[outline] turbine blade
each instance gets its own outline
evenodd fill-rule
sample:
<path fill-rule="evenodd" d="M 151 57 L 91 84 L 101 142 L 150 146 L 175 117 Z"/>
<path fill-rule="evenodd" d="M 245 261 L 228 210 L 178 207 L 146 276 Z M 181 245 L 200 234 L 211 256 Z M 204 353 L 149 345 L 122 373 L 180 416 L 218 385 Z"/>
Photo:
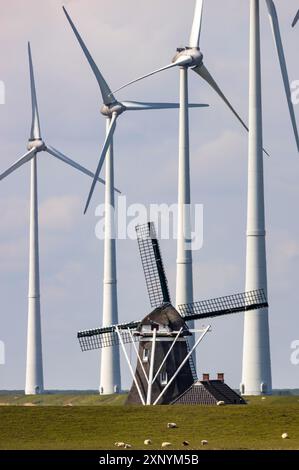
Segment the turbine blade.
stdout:
<path fill-rule="evenodd" d="M 129 86 L 130 85 L 142 80 L 153 75 L 177 66 L 180 66 L 190 64 L 192 61 L 191 57 L 185 56 L 187 57 L 182 57 L 178 59 L 177 60 L 176 62 L 169 64 L 166 66 L 158 69 L 143 76 L 141 76 L 136 79 L 131 81 L 117 89 L 112 92 L 115 93 Z"/>
<path fill-rule="evenodd" d="M 94 178 L 88 197 L 84 211 L 84 215 L 87 211 L 90 203 L 95 187 L 97 180 L 99 176 L 109 147 L 112 142 L 114 132 L 116 127 L 117 115 L 113 113 L 111 120 L 109 129 L 107 133 L 105 142 L 103 147 L 102 150 L 99 162 L 96 170 Z"/>
<path fill-rule="evenodd" d="M 236 111 L 229 101 L 225 96 L 203 63 L 202 65 L 196 67 L 191 70 L 195 71 L 198 74 L 211 86 L 224 102 L 236 117 L 238 120 L 246 130 L 248 133 L 249 131 L 248 127 Z M 270 156 L 268 152 L 263 148 L 263 152 L 268 156 Z"/>
<path fill-rule="evenodd" d="M 0 175 L 0 180 L 2 180 L 3 179 L 16 170 L 24 164 L 31 160 L 34 156 L 36 152 L 36 148 L 35 147 L 32 149 L 23 156 L 16 162 L 4 172 Z"/>
<path fill-rule="evenodd" d="M 214 90 L 220 97 L 228 107 L 233 113 L 242 125 L 247 131 L 249 130 L 247 126 L 228 100 L 223 93 L 209 72 L 206 67 L 202 64 L 192 69 L 194 71 L 202 77 Z"/>
<path fill-rule="evenodd" d="M 100 88 L 104 104 L 107 105 L 111 104 L 116 101 L 116 100 L 108 85 L 91 55 L 84 42 L 67 11 L 65 7 L 62 8 L 77 39 L 81 47 L 90 66 L 95 76 Z"/>
<path fill-rule="evenodd" d="M 285 91 L 292 125 L 298 152 L 299 150 L 299 138 L 298 131 L 294 109 L 292 101 L 289 79 L 285 56 L 282 41 L 280 30 L 278 17 L 275 5 L 273 0 L 266 0 L 267 5 L 269 14 L 270 21 L 273 33 L 275 45 L 277 50 Z"/>
<path fill-rule="evenodd" d="M 152 103 L 144 102 L 128 101 L 124 101 L 120 103 L 125 107 L 127 111 L 151 110 L 172 109 L 177 109 L 180 107 L 179 103 Z M 191 104 L 190 102 L 189 107 L 192 108 L 196 108 L 207 107 L 210 105 L 206 104 Z"/>
<path fill-rule="evenodd" d="M 202 0 L 196 0 L 195 10 L 194 15 L 193 23 L 190 36 L 189 45 L 189 46 L 193 48 L 199 48 L 201 29 L 202 23 L 203 7 L 204 1 Z"/>
<path fill-rule="evenodd" d="M 299 9 L 292 23 L 292 27 L 294 27 L 297 23 L 299 19 Z"/>
<path fill-rule="evenodd" d="M 35 140 L 41 139 L 40 123 L 39 116 L 37 100 L 35 81 L 32 57 L 31 48 L 29 41 L 28 43 L 28 55 L 29 59 L 30 79 L 31 90 L 32 112 L 32 122 L 31 126 L 30 139 Z"/>
<path fill-rule="evenodd" d="M 69 165 L 83 173 L 92 178 L 94 178 L 94 173 L 84 167 L 71 159 L 63 154 L 52 146 L 47 146 L 46 149 L 47 153 L 55 157 L 65 163 Z M 97 181 L 105 185 L 105 180 L 99 177 L 98 176 Z M 114 188 L 116 192 L 121 193 L 117 188 Z"/>

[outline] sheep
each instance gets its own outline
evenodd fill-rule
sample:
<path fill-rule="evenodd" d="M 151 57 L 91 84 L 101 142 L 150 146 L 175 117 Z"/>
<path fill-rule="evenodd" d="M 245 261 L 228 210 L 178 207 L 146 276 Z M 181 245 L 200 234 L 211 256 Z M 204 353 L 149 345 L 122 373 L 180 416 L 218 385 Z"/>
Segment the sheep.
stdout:
<path fill-rule="evenodd" d="M 175 423 L 168 423 L 167 426 L 167 428 L 177 428 L 177 424 Z"/>
<path fill-rule="evenodd" d="M 125 443 L 123 442 L 116 442 L 115 441 L 114 446 L 119 447 L 125 447 Z"/>
<path fill-rule="evenodd" d="M 225 404 L 225 402 L 223 401 L 218 401 L 217 404 L 217 406 L 224 406 Z"/>
<path fill-rule="evenodd" d="M 201 443 L 202 446 L 208 445 L 208 441 L 206 440 L 202 440 Z"/>
<path fill-rule="evenodd" d="M 189 446 L 190 445 L 189 441 L 183 441 L 182 444 L 184 446 Z"/>
<path fill-rule="evenodd" d="M 289 437 L 288 433 L 283 433 L 281 437 L 283 438 L 281 439 L 288 439 Z"/>
<path fill-rule="evenodd" d="M 132 447 L 132 445 L 128 444 L 127 442 L 124 447 L 126 449 L 128 449 Z"/>
<path fill-rule="evenodd" d="M 144 442 L 145 445 L 151 445 L 152 443 L 153 442 L 149 439 L 146 439 Z"/>
<path fill-rule="evenodd" d="M 170 447 L 172 444 L 169 442 L 163 442 L 161 445 L 162 448 Z"/>

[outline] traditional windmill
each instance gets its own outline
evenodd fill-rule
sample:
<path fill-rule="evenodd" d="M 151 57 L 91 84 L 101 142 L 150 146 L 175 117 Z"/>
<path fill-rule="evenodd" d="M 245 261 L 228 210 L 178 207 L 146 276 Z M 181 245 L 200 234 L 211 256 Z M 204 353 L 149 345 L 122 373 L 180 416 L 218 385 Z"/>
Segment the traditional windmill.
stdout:
<path fill-rule="evenodd" d="M 82 351 L 121 345 L 125 357 L 133 380 L 127 403 L 132 404 L 168 404 L 172 403 L 192 386 L 197 380 L 192 354 L 210 329 L 210 325 L 200 330 L 189 329 L 187 324 L 195 320 L 215 317 L 267 307 L 268 305 L 263 289 L 219 298 L 180 305 L 177 310 L 172 306 L 168 286 L 154 224 L 150 222 L 136 227 L 137 237 L 150 303 L 154 310 L 141 321 L 133 321 L 129 323 L 109 326 L 104 328 L 82 331 L 78 332 L 78 338 Z M 137 356 L 137 365 L 135 374 L 125 347 L 126 343 L 132 343 Z M 195 342 L 193 347 L 189 348 L 188 340 L 198 330 L 201 334 Z M 136 344 L 139 340 L 139 352 Z"/>

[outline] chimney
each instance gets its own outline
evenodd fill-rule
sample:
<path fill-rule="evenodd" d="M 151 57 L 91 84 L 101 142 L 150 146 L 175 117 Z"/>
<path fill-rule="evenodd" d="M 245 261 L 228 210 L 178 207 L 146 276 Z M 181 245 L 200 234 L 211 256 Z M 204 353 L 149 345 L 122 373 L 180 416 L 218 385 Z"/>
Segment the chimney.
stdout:
<path fill-rule="evenodd" d="M 210 379 L 210 377 L 208 373 L 203 373 L 202 380 L 205 381 L 209 381 Z"/>
<path fill-rule="evenodd" d="M 217 380 L 218 380 L 224 383 L 224 373 L 218 373 L 217 376 Z"/>

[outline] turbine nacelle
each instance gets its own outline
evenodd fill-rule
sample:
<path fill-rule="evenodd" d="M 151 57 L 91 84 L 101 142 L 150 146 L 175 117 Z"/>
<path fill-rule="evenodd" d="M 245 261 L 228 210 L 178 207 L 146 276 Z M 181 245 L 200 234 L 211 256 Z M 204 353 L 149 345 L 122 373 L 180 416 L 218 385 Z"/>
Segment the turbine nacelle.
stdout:
<path fill-rule="evenodd" d="M 38 152 L 46 150 L 46 146 L 43 140 L 41 139 L 29 139 L 27 146 L 28 151 L 30 151 L 34 149 L 36 149 L 36 152 Z"/>
<path fill-rule="evenodd" d="M 200 50 L 199 47 L 195 48 L 196 47 L 191 47 L 185 46 L 187 47 L 181 47 L 177 48 L 177 52 L 172 61 L 172 63 L 181 62 L 182 59 L 187 59 L 185 65 L 182 61 L 182 66 L 194 67 L 202 65 L 203 61 L 203 55 Z"/>
<path fill-rule="evenodd" d="M 107 105 L 104 104 L 101 109 L 101 114 L 103 115 L 111 118 L 113 114 L 116 114 L 118 116 L 123 113 L 126 109 L 120 102 L 116 101 L 114 103 Z"/>

